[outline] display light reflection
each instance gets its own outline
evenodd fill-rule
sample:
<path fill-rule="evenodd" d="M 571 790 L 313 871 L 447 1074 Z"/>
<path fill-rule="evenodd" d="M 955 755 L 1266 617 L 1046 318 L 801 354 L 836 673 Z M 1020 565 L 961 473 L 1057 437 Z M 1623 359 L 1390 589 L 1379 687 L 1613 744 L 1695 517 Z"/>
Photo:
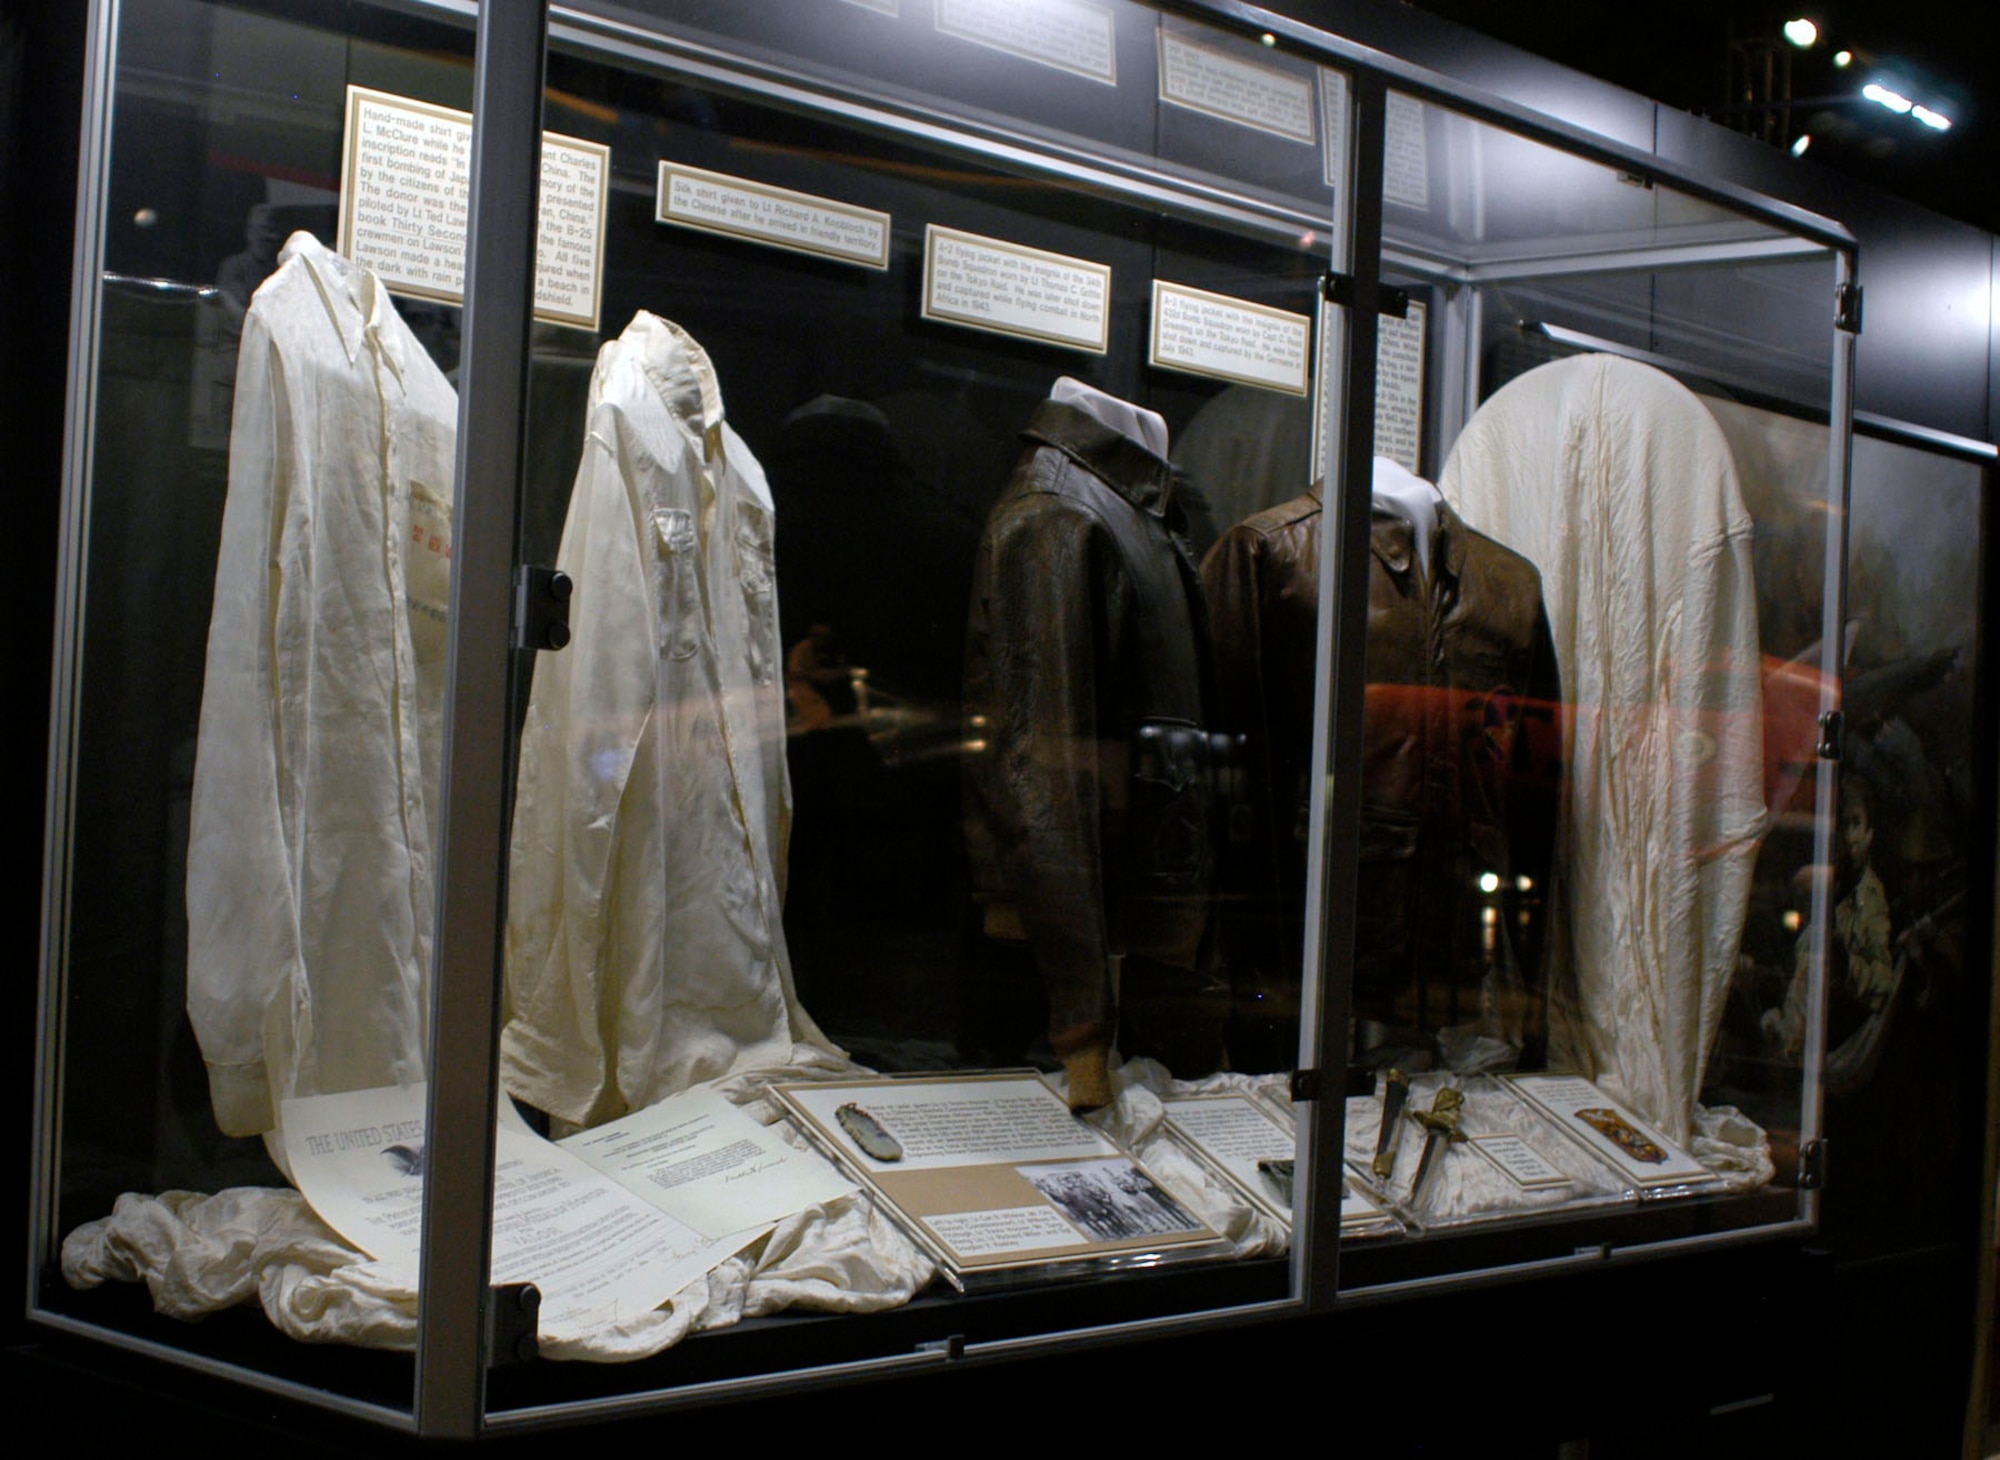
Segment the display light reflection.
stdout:
<path fill-rule="evenodd" d="M 1913 109 L 1914 103 L 1906 97 L 1879 83 L 1871 82 L 1864 86 L 1862 93 L 1864 97 L 1900 115 L 1910 113 Z"/>

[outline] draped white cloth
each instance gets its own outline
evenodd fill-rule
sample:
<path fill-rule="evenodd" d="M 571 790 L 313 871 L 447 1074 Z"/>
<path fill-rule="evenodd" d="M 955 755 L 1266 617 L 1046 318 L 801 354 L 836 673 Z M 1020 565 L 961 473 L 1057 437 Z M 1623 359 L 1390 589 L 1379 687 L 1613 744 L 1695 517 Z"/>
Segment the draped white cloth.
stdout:
<path fill-rule="evenodd" d="M 1563 817 L 1558 844 L 1552 1057 L 1570 1062 L 1680 1142 L 1689 1142 L 1707 1056 L 1714 1041 L 1740 939 L 1757 849 L 1768 824 L 1763 794 L 1761 680 L 1750 520 L 1724 436 L 1700 400 L 1661 372 L 1620 358 L 1592 354 L 1531 370 L 1493 395 L 1461 434 L 1439 484 L 1464 519 L 1538 564 L 1569 709 Z"/>
<path fill-rule="evenodd" d="M 61 1269 L 70 1286 L 87 1289 L 109 1281 L 145 1282 L 158 1312 L 189 1321 L 237 1304 L 257 1302 L 280 1331 L 294 1339 L 409 1351 L 416 1341 L 417 1296 L 405 1277 L 346 1244 L 290 1189 L 236 1188 L 209 1195 L 185 1191 L 120 1196 L 111 1215 L 74 1229 L 62 1244 Z M 902 1305 L 931 1282 L 935 1264 L 859 1191 L 801 1211 L 653 1311 L 581 1334 L 543 1337 L 543 1357 L 606 1362 L 646 1358 L 692 1333 L 786 1310 L 863 1314 Z M 1118 1098 L 1093 1119 L 1140 1158 L 1241 1257 L 1282 1253 L 1288 1234 L 1188 1152 L 1164 1130 L 1161 1097 L 1272 1084 L 1284 1078 L 1225 1075 L 1179 1083 L 1151 1061 L 1133 1061 L 1114 1074 Z M 782 1118 L 769 1086 L 787 1080 L 854 1077 L 868 1070 L 802 1045 L 793 1065 L 733 1076 L 714 1088 L 766 1126 Z M 805 1139 L 787 1127 L 787 1138 L 803 1148 Z"/>

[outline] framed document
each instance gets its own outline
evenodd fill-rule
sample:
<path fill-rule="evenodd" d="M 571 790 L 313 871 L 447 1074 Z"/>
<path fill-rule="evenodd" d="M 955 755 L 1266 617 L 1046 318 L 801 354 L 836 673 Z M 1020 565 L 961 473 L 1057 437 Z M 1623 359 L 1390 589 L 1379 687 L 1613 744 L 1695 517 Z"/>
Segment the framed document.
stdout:
<path fill-rule="evenodd" d="M 1296 1132 L 1262 1101 L 1243 1091 L 1166 1099 L 1161 1102 L 1170 1131 L 1225 1177 L 1253 1205 L 1289 1227 L 1292 1219 L 1292 1166 L 1296 1149 Z"/>
<path fill-rule="evenodd" d="M 1423 425 L 1427 308 L 1425 301 L 1411 299 L 1405 319 L 1384 314 L 1378 321 L 1377 376 L 1375 429 L 1376 454 L 1392 459 L 1414 475 L 1419 474 Z"/>
<path fill-rule="evenodd" d="M 1113 87 L 1117 84 L 1115 18 L 1111 10 L 1091 0 L 935 0 L 934 26 L 938 32 Z"/>
<path fill-rule="evenodd" d="M 1716 1175 L 1629 1109 L 1603 1093 L 1594 1083 L 1576 1074 L 1542 1073 L 1507 1076 L 1504 1081 L 1545 1115 L 1570 1138 L 1642 1190 L 1695 1185 L 1717 1181 Z"/>
<path fill-rule="evenodd" d="M 469 200 L 472 119 L 469 113 L 353 85 L 348 86 L 343 146 L 337 252 L 371 269 L 393 293 L 451 303 L 462 302 Z M 543 133 L 534 304 L 537 319 L 594 330 L 598 326 L 609 184 L 609 148 L 601 143 Z"/>
<path fill-rule="evenodd" d="M 922 315 L 928 319 L 1100 353 L 1107 353 L 1112 270 L 1110 266 L 931 224 L 927 226 Z"/>
<path fill-rule="evenodd" d="M 1154 281 L 1149 360 L 1151 365 L 1304 396 L 1310 389 L 1312 317 L 1161 280 Z"/>
<path fill-rule="evenodd" d="M 1314 90 L 1310 73 L 1296 74 L 1259 62 L 1251 61 L 1196 42 L 1185 35 L 1162 29 L 1159 33 L 1159 100 L 1307 145 L 1315 143 Z"/>
<path fill-rule="evenodd" d="M 1069 1107 L 1033 1072 L 994 1073 L 791 1083 L 775 1086 L 774 1093 L 810 1137 L 868 1190 L 939 1263 L 952 1282 L 1042 1266 L 1113 1259 L 1147 1262 L 1227 1252 L 1218 1235 L 1135 1158 Z"/>
<path fill-rule="evenodd" d="M 890 214 L 663 159 L 659 164 L 655 220 L 883 271 L 888 267 L 892 222 Z"/>

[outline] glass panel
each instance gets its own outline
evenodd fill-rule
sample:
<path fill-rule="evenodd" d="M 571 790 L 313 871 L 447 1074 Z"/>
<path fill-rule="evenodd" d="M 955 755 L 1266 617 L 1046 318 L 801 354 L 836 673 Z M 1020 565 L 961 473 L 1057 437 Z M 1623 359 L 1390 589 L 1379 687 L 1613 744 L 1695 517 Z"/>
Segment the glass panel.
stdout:
<path fill-rule="evenodd" d="M 1990 470 L 1942 451 L 1857 432 L 1848 520 L 1846 622 L 1841 681 L 1847 725 L 1834 844 L 1819 873 L 1833 910 L 1826 950 L 1825 1124 L 1841 1152 L 1843 1177 L 1880 1196 L 1866 1202 L 1829 1202 L 1823 1220 L 1828 1236 L 1872 1253 L 1941 1229 L 1953 1204 L 1951 1177 L 1964 1136 L 1941 1092 L 1950 1067 L 1948 1030 L 1965 1017 L 1968 860 L 1973 837 L 1981 586 L 1979 555 Z M 1774 826 L 1760 857 L 1743 943 L 1705 1100 L 1738 1106 L 1775 1134 L 1795 1128 L 1800 1042 L 1793 990 L 1811 916 L 1809 797 L 1803 784 L 1782 804 L 1773 799 Z M 1804 476 L 1824 431 L 1753 407 L 1718 402 L 1713 409 L 1750 481 Z M 1817 587 L 1800 557 L 1803 539 L 1817 535 L 1795 517 L 1788 531 L 1776 501 L 1769 513 L 1780 529 L 1767 533 L 1760 511 L 1758 572 L 1803 598 Z M 1760 597 L 1767 660 L 1815 631 L 1780 593 Z M 1784 711 L 1771 692 L 1766 718 Z"/>
<path fill-rule="evenodd" d="M 444 302 L 392 297 L 370 271 L 336 253 L 346 88 L 365 85 L 463 107 L 469 95 L 471 32 L 364 5 L 344 8 L 338 28 L 197 0 L 134 0 L 117 8 L 87 477 L 78 500 L 84 600 L 67 762 L 73 784 L 60 1005 L 59 1145 L 38 1301 L 45 1311 L 294 1383 L 376 1414 L 409 1410 L 410 1364 L 374 1354 L 328 1363 L 323 1350 L 269 1340 L 273 1323 L 298 1339 L 359 1338 L 407 1349 L 416 1269 L 408 1262 L 363 1317 L 317 1305 L 319 1286 L 345 1254 L 287 1186 L 286 1102 L 425 1080 L 455 448 L 458 309 Z M 377 1139 L 367 1155 L 393 1171 L 412 1222 L 422 1174 L 420 1126 Z M 145 1272 L 157 1314 L 120 1287 Z M 297 1282 L 269 1283 L 259 1284 L 290 1261 Z"/>
<path fill-rule="evenodd" d="M 744 40 L 782 37 L 808 54 L 757 52 L 787 80 L 744 67 L 690 75 L 662 47 L 617 66 L 566 43 L 550 59 L 550 129 L 610 145 L 613 186 L 600 328 L 545 331 L 535 355 L 525 556 L 574 578 L 569 647 L 536 656 L 525 704 L 512 855 L 505 1080 L 536 1123 L 567 1150 L 626 1164 L 676 1218 L 712 1237 L 763 1221 L 757 1182 L 734 1188 L 733 1225 L 703 1230 L 678 1186 L 717 1185 L 758 1137 L 872 1193 L 878 1215 L 858 1238 L 863 1197 L 836 1193 L 716 1278 L 758 1294 L 841 1256 L 882 1316 L 787 1331 L 782 1362 L 894 1356 L 943 1319 L 976 1341 L 1045 1331 L 1049 1311 L 979 1302 L 986 1291 L 1127 1268 L 1120 1310 L 1134 1318 L 1288 1293 L 1280 1187 L 1295 1146 L 1282 1076 L 1297 1064 L 1298 930 L 1288 932 L 1289 971 L 1225 955 L 1242 919 L 1228 848 L 1249 815 L 1209 626 L 1216 585 L 1203 563 L 1225 526 L 1305 491 L 1315 430 L 1313 330 L 1327 241 L 1315 69 L 1252 44 L 1254 76 L 1314 137 L 1290 141 L 1319 222 L 1231 180 L 1226 200 L 1209 190 L 1231 157 L 1263 158 L 1270 133 L 1209 115 L 1169 124 L 1154 87 L 1157 17 L 1117 7 L 1118 86 L 974 46 L 968 96 L 1062 120 L 1092 146 L 1086 180 L 1040 122 L 1006 121 L 1041 152 L 966 130 L 966 105 L 922 99 L 932 136 L 855 92 L 818 90 L 829 54 L 903 80 L 972 42 L 850 6 L 803 21 L 870 39 L 861 49 L 818 48 L 753 8 L 671 9 Z M 494 1376 L 496 1413 L 631 1388 L 638 1376 L 543 1366 Z M 731 1373 L 780 1362 L 774 1336 L 732 1340 Z M 856 1305 L 811 1283 L 791 1287 L 793 1317 Z M 1103 165 L 1108 135 L 1145 169 L 1144 185 Z M 662 1146 L 643 1133 L 715 1119 L 690 1145 Z M 1242 42 L 1203 32 L 1205 65 L 1246 55 Z M 1178 127 L 1203 176 L 1150 139 Z M 1317 573 L 1299 605 L 1310 645 Z M 663 1313 L 651 1347 L 682 1336 Z M 586 1324 L 576 1352 L 607 1342 Z"/>
<path fill-rule="evenodd" d="M 1342 1283 L 1357 1286 L 1702 1234 L 1800 1215 L 1801 1147 L 1815 1135 L 1813 1005 L 1826 918 L 1851 926 L 1832 881 L 1818 767 L 1818 716 L 1839 701 L 1828 645 L 1830 317 L 1835 260 L 1765 223 L 1392 92 L 1385 145 L 1385 268 L 1412 292 L 1411 319 L 1386 324 L 1374 490 L 1352 1063 L 1346 1142 L 1357 1180 L 1406 1221 L 1403 1240 L 1351 1247 Z"/>
<path fill-rule="evenodd" d="M 1071 1327 L 1060 1307 L 980 1301 L 986 1292 L 1124 1272 L 1106 1315 L 1131 1320 L 1286 1298 L 1302 950 L 1299 830 L 1316 776 L 1270 759 L 1235 655 L 1217 656 L 1210 603 L 1245 591 L 1222 532 L 1302 511 L 1329 408 L 1315 327 L 1345 161 L 1346 81 L 1273 46 L 1124 6 L 1052 3 L 881 13 L 839 5 L 799 30 L 796 7 L 672 7 L 672 37 L 566 23 L 550 59 L 521 560 L 569 575 L 545 603 L 568 646 L 521 657 L 502 1074 L 523 1105 L 502 1113 L 494 1280 L 537 1282 L 546 1357 L 637 1358 L 689 1338 L 685 1285 L 722 1282 L 752 1311 L 867 1313 L 691 1349 L 677 1381 L 906 1353 L 944 1321 L 976 1343 Z M 389 12 L 133 0 L 120 13 L 77 705 L 57 1165 L 44 1310 L 125 1330 L 379 1416 L 410 1408 L 415 1272 L 449 581 L 470 29 Z M 548 1363 L 495 1371 L 497 1412 L 653 1385 L 642 1369 Z M 121 1240 L 184 1264 L 189 1288 L 153 1296 L 180 1319 L 263 1294 L 194 1328 L 147 1313 Z M 1317 556 L 1288 560 L 1284 610 L 1307 655 L 1320 622 Z M 261 1233 L 218 1256 L 199 1243 L 215 1227 Z M 113 1100 L 104 1069 L 148 1071 Z"/>
<path fill-rule="evenodd" d="M 1590 160 L 1403 94 L 1391 92 L 1386 113 L 1385 192 L 1386 242 L 1476 269 L 1530 266 L 1557 273 L 1566 259 L 1601 269 L 1607 259 L 1631 250 L 1658 250 L 1695 255 L 1721 244 L 1747 251 L 1785 241 L 1782 229 L 1605 164 Z"/>
<path fill-rule="evenodd" d="M 1227 197 L 1297 210 L 1301 228 L 1323 234 L 1327 181 L 1343 171 L 1345 91 L 1342 77 L 1278 47 L 1270 35 L 1234 33 L 1155 11 L 1131 0 L 789 0 L 631 0 L 586 0 L 562 11 L 562 19 L 589 17 L 577 30 L 586 36 L 641 37 L 636 49 L 666 48 L 696 66 L 718 57 L 776 80 L 798 79 L 845 105 L 905 116 L 947 115 L 966 136 L 1027 142 L 1050 159 L 1151 175 L 1159 170 Z"/>

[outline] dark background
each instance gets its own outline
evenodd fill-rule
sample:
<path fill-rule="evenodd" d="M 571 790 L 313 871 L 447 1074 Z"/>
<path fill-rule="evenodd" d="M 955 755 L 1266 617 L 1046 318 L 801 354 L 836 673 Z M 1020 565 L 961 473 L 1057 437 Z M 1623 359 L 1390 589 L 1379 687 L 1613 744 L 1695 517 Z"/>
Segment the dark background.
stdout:
<path fill-rule="evenodd" d="M 1761 42 L 1792 53 L 1792 96 L 1798 100 L 1854 93 L 1877 73 L 1903 81 L 1911 97 L 1953 118 L 1953 129 L 1941 135 L 1869 103 L 1793 106 L 1790 132 L 1772 143 L 1786 146 L 1801 130 L 1813 134 L 1807 162 L 1841 172 L 1990 231 L 2000 231 L 2000 10 L 1992 5 L 1919 5 L 1857 0 L 1785 8 L 1720 0 L 1682 0 L 1675 4 L 1612 6 L 1580 0 L 1421 0 L 1417 8 L 1672 106 L 1747 131 L 1766 121 L 1764 114 L 1728 113 L 1744 97 L 1728 88 L 1731 48 L 1746 56 Z M 1779 39 L 1779 26 L 1795 15 L 1818 23 L 1822 38 L 1811 51 L 1797 52 Z M 1852 67 L 1838 72 L 1829 57 L 1843 46 L 1858 53 Z"/>

